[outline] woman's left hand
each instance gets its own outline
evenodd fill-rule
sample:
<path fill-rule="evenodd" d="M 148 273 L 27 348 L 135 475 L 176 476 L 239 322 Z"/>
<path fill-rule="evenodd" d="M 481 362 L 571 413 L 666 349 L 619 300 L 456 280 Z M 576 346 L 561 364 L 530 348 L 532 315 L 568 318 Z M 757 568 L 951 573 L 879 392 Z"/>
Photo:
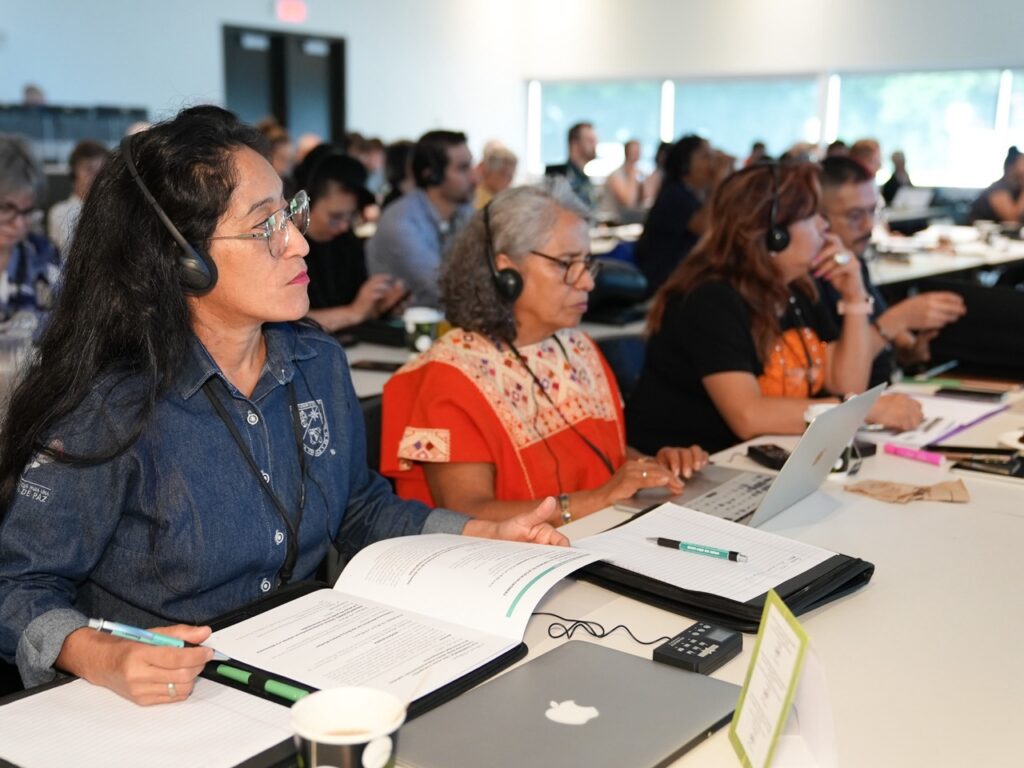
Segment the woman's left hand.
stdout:
<path fill-rule="evenodd" d="M 532 510 L 501 521 L 493 521 L 474 519 L 467 522 L 462 535 L 562 546 L 568 546 L 569 542 L 567 538 L 556 530 L 548 521 L 554 517 L 558 506 L 554 497 L 547 497 L 541 501 L 539 505 Z"/>
<path fill-rule="evenodd" d="M 655 459 L 659 464 L 669 470 L 674 476 L 689 479 L 694 472 L 698 471 L 708 464 L 709 455 L 699 446 L 695 445 L 687 447 L 663 447 L 657 453 Z"/>

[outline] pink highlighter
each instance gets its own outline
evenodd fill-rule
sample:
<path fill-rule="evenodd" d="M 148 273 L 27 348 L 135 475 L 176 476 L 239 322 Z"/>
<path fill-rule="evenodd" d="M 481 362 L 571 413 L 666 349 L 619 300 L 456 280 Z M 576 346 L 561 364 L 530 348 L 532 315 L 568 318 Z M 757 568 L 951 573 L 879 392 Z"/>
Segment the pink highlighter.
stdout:
<path fill-rule="evenodd" d="M 942 454 L 898 445 L 891 443 L 886 443 L 883 448 L 885 453 L 932 464 L 938 466 L 942 464 L 943 458 Z"/>

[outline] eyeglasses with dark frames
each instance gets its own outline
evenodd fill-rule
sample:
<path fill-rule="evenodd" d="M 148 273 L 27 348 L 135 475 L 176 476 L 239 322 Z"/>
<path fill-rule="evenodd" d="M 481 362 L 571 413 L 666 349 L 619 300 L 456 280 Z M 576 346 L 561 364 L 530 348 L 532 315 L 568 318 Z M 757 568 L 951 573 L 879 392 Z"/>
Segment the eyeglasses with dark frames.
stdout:
<path fill-rule="evenodd" d="M 300 190 L 287 204 L 273 213 L 256 227 L 263 231 L 231 235 L 213 236 L 211 240 L 233 239 L 248 240 L 266 240 L 271 257 L 278 259 L 284 255 L 289 242 L 289 221 L 301 234 L 305 234 L 309 224 L 310 212 L 309 198 L 305 191 Z"/>
<path fill-rule="evenodd" d="M 541 257 L 557 264 L 564 269 L 564 282 L 568 285 L 575 285 L 582 277 L 585 272 L 590 274 L 591 278 L 595 278 L 600 271 L 602 264 L 591 254 L 587 254 L 581 258 L 575 259 L 561 259 L 532 249 L 530 253 Z"/>

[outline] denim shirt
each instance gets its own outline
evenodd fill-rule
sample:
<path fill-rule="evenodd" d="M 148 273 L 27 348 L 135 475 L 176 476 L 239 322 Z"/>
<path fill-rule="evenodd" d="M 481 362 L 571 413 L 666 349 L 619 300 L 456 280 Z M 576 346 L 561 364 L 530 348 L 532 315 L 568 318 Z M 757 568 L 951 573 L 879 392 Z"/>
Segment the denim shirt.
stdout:
<path fill-rule="evenodd" d="M 251 397 L 246 397 L 229 383 L 197 339 L 176 382 L 158 401 L 140 437 L 122 455 L 96 466 L 78 467 L 37 456 L 28 465 L 0 527 L 0 657 L 17 663 L 26 686 L 48 681 L 66 635 L 85 625 L 87 617 L 100 617 L 141 626 L 178 622 L 200 624 L 260 597 L 276 587 L 287 550 L 288 529 L 202 388 L 205 381 L 218 376 L 227 387 L 213 386 L 254 459 L 294 522 L 302 479 L 288 383 L 294 384 L 306 468 L 305 501 L 293 581 L 312 576 L 333 540 L 345 557 L 377 539 L 423 532 L 461 532 L 467 517 L 396 498 L 385 480 L 367 468 L 363 419 L 342 349 L 332 338 L 312 328 L 284 324 L 264 326 L 267 362 Z M 48 445 L 71 454 L 88 454 L 130 434 L 134 400 L 144 385 L 138 378 L 108 376 L 73 414 L 51 433 Z"/>

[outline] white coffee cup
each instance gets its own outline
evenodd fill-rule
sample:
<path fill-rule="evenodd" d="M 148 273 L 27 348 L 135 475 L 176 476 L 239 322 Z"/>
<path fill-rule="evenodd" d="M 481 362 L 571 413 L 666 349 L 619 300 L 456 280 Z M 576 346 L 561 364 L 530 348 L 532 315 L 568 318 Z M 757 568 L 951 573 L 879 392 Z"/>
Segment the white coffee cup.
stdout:
<path fill-rule="evenodd" d="M 360 766 L 364 768 L 391 768 L 396 763 L 398 730 L 404 722 L 406 714 L 406 704 L 391 693 L 366 687 L 340 687 L 316 692 L 299 700 L 291 707 L 291 719 L 299 764 L 305 768 L 336 766 Z"/>

